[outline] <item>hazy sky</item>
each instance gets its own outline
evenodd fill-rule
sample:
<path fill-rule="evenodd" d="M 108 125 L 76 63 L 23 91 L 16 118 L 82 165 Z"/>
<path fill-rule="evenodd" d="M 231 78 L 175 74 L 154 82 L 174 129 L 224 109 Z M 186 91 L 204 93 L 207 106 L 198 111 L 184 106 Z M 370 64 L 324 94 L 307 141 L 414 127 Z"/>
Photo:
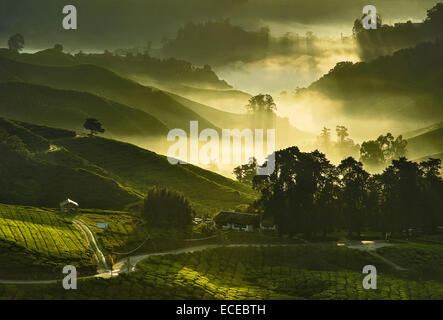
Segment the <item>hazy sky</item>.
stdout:
<path fill-rule="evenodd" d="M 67 49 L 75 50 L 81 47 L 95 48 L 99 49 L 143 45 L 152 39 L 156 44 L 164 37 L 173 37 L 177 29 L 189 21 L 200 22 L 212 19 L 231 19 L 232 23 L 253 29 L 265 25 L 271 26 L 271 32 L 280 33 L 291 31 L 303 33 L 309 30 L 316 32 L 319 36 L 337 36 L 342 32 L 350 34 L 354 18 L 361 16 L 363 5 L 374 4 L 386 23 L 407 19 L 420 20 L 424 18 L 427 9 L 433 6 L 437 1 L 433 0 L 350 0 L 143 0 L 71 0 L 66 2 L 58 0 L 0 0 L 0 40 L 5 44 L 7 37 L 13 33 L 20 32 L 24 34 L 29 48 L 49 46 L 56 42 L 63 43 Z M 71 3 L 77 7 L 79 24 L 78 30 L 62 30 L 62 7 Z"/>

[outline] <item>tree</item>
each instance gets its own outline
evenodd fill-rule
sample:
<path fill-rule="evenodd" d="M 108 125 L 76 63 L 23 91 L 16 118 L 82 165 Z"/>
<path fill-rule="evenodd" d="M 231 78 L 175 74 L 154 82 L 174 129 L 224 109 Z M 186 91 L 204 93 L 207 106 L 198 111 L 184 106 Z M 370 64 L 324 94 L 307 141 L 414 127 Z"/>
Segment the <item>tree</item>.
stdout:
<path fill-rule="evenodd" d="M 341 161 L 338 170 L 341 177 L 341 182 L 342 186 L 341 191 L 341 207 L 346 223 L 346 227 L 349 233 L 356 232 L 359 237 L 365 226 L 366 201 L 368 196 L 367 189 L 367 183 L 370 175 L 363 169 L 363 165 L 361 162 L 357 162 L 354 158 L 349 157 Z"/>
<path fill-rule="evenodd" d="M 443 199 L 441 195 L 443 194 L 443 181 L 440 174 L 441 164 L 441 160 L 431 158 L 426 161 L 419 162 L 419 167 L 423 174 L 422 188 L 423 192 L 423 212 L 420 223 L 423 230 L 427 233 L 433 233 L 436 231 L 437 227 L 443 224 Z"/>
<path fill-rule="evenodd" d="M 321 133 L 319 134 L 321 135 L 317 137 L 317 143 L 320 149 L 325 152 L 329 152 L 330 151 L 331 143 L 331 129 L 324 127 L 323 126 Z"/>
<path fill-rule="evenodd" d="M 443 24 L 443 3 L 439 2 L 441 3 L 438 3 L 432 8 L 427 11 L 427 17 L 425 21 L 427 23 L 429 23 L 441 25 Z"/>
<path fill-rule="evenodd" d="M 63 47 L 62 45 L 57 43 L 58 44 L 55 44 L 53 49 L 58 52 L 63 52 Z"/>
<path fill-rule="evenodd" d="M 236 167 L 233 172 L 236 177 L 237 181 L 248 184 L 252 185 L 253 179 L 255 177 L 257 170 L 257 161 L 255 157 L 253 157 L 249 159 L 249 163 L 247 164 Z"/>
<path fill-rule="evenodd" d="M 267 94 L 260 94 L 250 98 L 247 107 L 248 111 L 255 113 L 260 112 L 271 113 L 275 111 L 276 109 L 276 105 L 271 95 Z"/>
<path fill-rule="evenodd" d="M 191 224 L 194 213 L 189 201 L 184 195 L 176 191 L 165 188 L 154 187 L 154 188 L 148 190 L 147 194 L 144 200 L 142 215 L 151 225 L 162 227 L 174 227 L 183 228 Z"/>
<path fill-rule="evenodd" d="M 96 119 L 92 118 L 88 118 L 83 125 L 85 129 L 90 130 L 90 136 L 92 136 L 99 133 L 104 133 L 105 131 L 106 130 L 102 128 L 102 124 Z"/>
<path fill-rule="evenodd" d="M 385 221 L 385 230 L 400 233 L 411 228 L 416 228 L 420 226 L 420 222 L 423 210 L 422 203 L 422 178 L 423 172 L 417 163 L 408 160 L 403 157 L 398 160 L 393 160 L 391 165 L 385 169 L 381 176 L 383 183 L 383 192 L 382 196 L 383 200 L 383 211 L 386 216 Z"/>
<path fill-rule="evenodd" d="M 366 141 L 362 143 L 360 150 L 360 161 L 362 162 L 371 169 L 379 169 L 384 165 L 385 161 L 384 155 L 379 143 L 373 140 L 369 140 L 371 141 Z"/>
<path fill-rule="evenodd" d="M 360 161 L 361 161 L 370 168 L 375 170 L 379 169 L 387 164 L 391 163 L 392 160 L 398 159 L 406 156 L 407 150 L 407 141 L 403 139 L 401 135 L 395 139 L 391 133 L 387 133 L 386 135 L 380 135 L 377 140 L 373 140 L 367 141 L 362 143 L 360 150 Z"/>
<path fill-rule="evenodd" d="M 261 193 L 259 203 L 263 208 L 265 216 L 271 216 L 279 227 L 279 231 L 283 234 L 293 235 L 297 233 L 304 233 L 307 237 L 311 237 L 313 233 L 320 232 L 326 233 L 328 229 L 334 224 L 334 208 L 336 180 L 336 171 L 334 166 L 326 159 L 325 155 L 316 150 L 310 153 L 301 152 L 296 146 L 275 152 L 275 170 L 270 176 L 254 176 L 253 187 Z"/>
<path fill-rule="evenodd" d="M 17 53 L 22 50 L 23 50 L 25 42 L 24 39 L 23 35 L 22 35 L 18 33 L 10 37 L 8 41 L 8 46 L 10 50 Z"/>
<path fill-rule="evenodd" d="M 336 131 L 339 143 L 344 143 L 346 138 L 347 137 L 349 136 L 348 129 L 344 126 L 336 126 Z"/>

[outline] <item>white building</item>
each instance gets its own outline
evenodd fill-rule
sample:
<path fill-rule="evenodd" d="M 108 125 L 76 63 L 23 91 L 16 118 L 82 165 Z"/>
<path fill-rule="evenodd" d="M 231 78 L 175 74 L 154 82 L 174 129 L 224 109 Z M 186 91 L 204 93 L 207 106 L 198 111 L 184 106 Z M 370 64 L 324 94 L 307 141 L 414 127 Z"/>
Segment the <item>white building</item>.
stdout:
<path fill-rule="evenodd" d="M 69 214 L 73 214 L 77 213 L 79 208 L 79 204 L 76 202 L 70 199 L 66 199 L 66 200 L 60 203 L 60 213 Z"/>

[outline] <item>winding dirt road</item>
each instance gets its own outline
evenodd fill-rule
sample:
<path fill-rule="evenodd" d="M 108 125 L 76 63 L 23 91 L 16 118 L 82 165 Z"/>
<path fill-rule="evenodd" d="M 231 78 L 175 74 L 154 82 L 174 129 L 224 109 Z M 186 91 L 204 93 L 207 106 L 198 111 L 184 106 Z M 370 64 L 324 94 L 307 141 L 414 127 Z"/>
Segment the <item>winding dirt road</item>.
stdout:
<path fill-rule="evenodd" d="M 119 261 L 113 265 L 112 276 L 116 276 L 121 273 L 131 272 L 135 271 L 136 264 L 152 256 L 162 256 L 166 255 L 187 253 L 223 247 L 277 247 L 298 246 L 306 244 L 232 244 L 228 245 L 218 244 L 208 244 L 161 252 L 130 256 Z M 80 277 L 77 279 L 104 278 L 111 278 L 111 272 L 106 262 L 104 255 L 98 246 L 95 238 L 92 232 L 84 222 L 78 219 L 74 218 L 72 223 L 81 230 L 85 236 L 87 242 L 93 251 L 96 259 L 98 263 L 97 274 L 85 277 Z M 375 249 L 387 246 L 392 244 L 382 242 L 368 244 L 356 243 L 348 243 L 347 247 L 351 249 L 363 250 L 389 264 L 399 271 L 407 270 L 395 264 L 391 261 L 375 253 Z M 21 284 L 25 285 L 34 284 L 46 284 L 62 282 L 61 278 L 56 280 L 0 280 L 0 284 Z"/>

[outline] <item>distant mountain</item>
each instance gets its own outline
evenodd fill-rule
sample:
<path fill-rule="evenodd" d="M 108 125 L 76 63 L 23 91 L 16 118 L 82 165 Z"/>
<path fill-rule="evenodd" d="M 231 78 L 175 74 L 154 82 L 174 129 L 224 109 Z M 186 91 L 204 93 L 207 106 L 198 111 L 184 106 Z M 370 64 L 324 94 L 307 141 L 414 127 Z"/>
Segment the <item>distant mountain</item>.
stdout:
<path fill-rule="evenodd" d="M 98 118 L 106 130 L 105 134 L 110 137 L 124 137 L 128 136 L 149 137 L 166 137 L 168 130 L 167 126 L 150 115 L 146 113 L 89 93 L 55 89 L 49 87 L 25 83 L 0 83 L 0 115 L 8 118 L 50 126 L 55 126 L 80 132 L 87 132 L 82 126 L 86 118 Z"/>
<path fill-rule="evenodd" d="M 165 91 L 170 92 L 193 101 L 211 106 L 222 111 L 237 113 L 243 113 L 246 105 L 252 96 L 245 92 L 234 89 L 219 89 L 195 87 L 174 82 L 168 81 L 158 81 L 142 76 L 131 74 L 127 74 L 128 77 L 142 84 L 155 87 Z"/>
<path fill-rule="evenodd" d="M 320 94 L 326 98 L 340 103 L 341 107 L 337 112 L 341 112 L 346 116 L 361 119 L 367 118 L 376 119 L 388 119 L 394 121 L 433 121 L 443 118 L 443 41 L 421 43 L 412 49 L 404 49 L 396 52 L 391 56 L 384 56 L 368 62 L 353 63 L 349 62 L 340 62 L 328 73 L 305 89 L 298 90 L 296 95 L 300 98 L 310 94 Z M 321 111 L 322 105 L 313 106 Z"/>
<path fill-rule="evenodd" d="M 412 137 L 407 139 L 408 143 L 408 157 L 412 159 L 424 157 L 429 155 L 436 154 L 443 152 L 443 126 L 440 122 L 440 126 L 435 129 L 428 130 L 421 134 Z"/>
<path fill-rule="evenodd" d="M 205 119 L 172 99 L 165 93 L 157 89 L 143 86 L 135 82 L 122 77 L 113 72 L 97 66 L 91 65 L 82 65 L 66 66 L 60 67 L 30 64 L 8 59 L 4 57 L 0 57 L 0 65 L 3 70 L 13 75 L 24 82 L 38 84 L 66 90 L 73 90 L 87 92 L 102 96 L 122 104 L 128 105 L 141 110 L 151 115 L 161 121 L 169 128 L 176 128 L 189 129 L 189 120 L 198 120 L 201 125 L 208 128 L 215 128 L 215 126 Z"/>
<path fill-rule="evenodd" d="M 354 24 L 354 34 L 358 47 L 359 54 L 361 59 L 367 61 L 383 55 L 389 55 L 400 49 L 413 47 L 419 43 L 425 41 L 431 41 L 441 38 L 443 30 L 443 3 L 437 3 L 434 7 L 430 8 L 427 12 L 426 18 L 421 22 L 416 22 L 408 21 L 395 23 L 394 25 L 387 25 L 380 22 L 376 30 L 373 29 L 367 30 L 363 28 L 361 19 L 357 19 Z"/>
<path fill-rule="evenodd" d="M 67 90 L 73 90 L 87 92 L 105 97 L 119 103 L 114 103 L 114 109 L 123 110 L 121 105 L 117 109 L 116 105 L 123 104 L 141 110 L 157 119 L 170 129 L 179 128 L 189 132 L 189 121 L 196 119 L 199 123 L 199 128 L 213 128 L 217 130 L 221 128 L 264 128 L 261 123 L 257 123 L 246 115 L 230 113 L 206 106 L 180 96 L 150 87 L 143 86 L 135 82 L 120 76 L 108 70 L 92 65 L 78 65 L 58 67 L 54 66 L 36 65 L 16 61 L 0 56 L 0 74 L 7 72 L 21 81 Z M 277 128 L 277 145 L 287 146 L 290 140 L 291 144 L 311 136 L 291 126 L 287 119 L 278 118 L 276 124 Z M 98 109 L 105 110 L 103 101 L 97 106 L 90 108 L 82 107 L 77 104 L 78 110 L 74 110 L 75 103 L 71 101 L 59 103 L 63 106 L 69 106 L 71 114 L 75 113 L 70 124 L 65 128 L 74 129 L 72 122 L 78 123 L 79 114 Z M 150 119 L 156 125 L 145 128 L 146 131 L 160 132 L 164 131 L 156 119 Z M 126 118 L 122 116 L 117 118 L 110 114 L 107 121 L 112 124 Z M 73 99 L 79 99 L 80 95 L 71 92 Z M 148 121 L 146 114 L 140 114 L 140 122 L 144 118 Z M 15 117 L 13 111 L 8 111 L 8 117 Z M 41 122 L 39 123 L 57 126 L 57 123 Z M 137 131 L 141 127 L 136 125 L 132 131 Z M 31 117 L 19 120 L 33 121 Z M 115 126 L 111 125 L 111 129 L 118 130 Z M 134 125 L 132 120 L 127 126 Z M 105 119 L 99 118 L 105 124 Z M 128 111 L 132 109 L 125 107 Z M 93 96 L 89 96 L 90 101 Z M 108 101 L 108 105 L 113 103 Z"/>
<path fill-rule="evenodd" d="M 402 134 L 403 138 L 408 139 L 418 136 L 431 131 L 437 130 L 443 127 L 443 121 L 440 121 L 440 122 L 421 128 L 411 131 L 407 132 Z"/>
<path fill-rule="evenodd" d="M 432 154 L 419 158 L 415 159 L 413 159 L 413 161 L 418 162 L 425 161 L 429 159 L 429 158 L 438 159 L 439 159 L 443 161 L 443 152 L 440 153 Z M 441 170 L 443 170 L 442 168 Z"/>
<path fill-rule="evenodd" d="M 225 90 L 233 88 L 226 81 L 219 79 L 213 70 L 207 65 L 202 67 L 198 67 L 186 61 L 172 58 L 168 59 L 161 59 L 153 57 L 146 53 L 138 53 L 134 54 L 128 50 L 119 50 L 119 54 L 112 53 L 108 51 L 104 53 L 86 53 L 80 52 L 76 54 L 69 54 L 52 48 L 39 51 L 32 54 L 26 53 L 18 54 L 6 49 L 0 49 L 0 55 L 12 59 L 19 61 L 33 64 L 53 66 L 71 66 L 81 64 L 91 64 L 105 68 L 124 75 L 136 75 L 153 79 L 155 81 L 165 82 L 190 86 L 194 86 L 219 90 Z"/>

